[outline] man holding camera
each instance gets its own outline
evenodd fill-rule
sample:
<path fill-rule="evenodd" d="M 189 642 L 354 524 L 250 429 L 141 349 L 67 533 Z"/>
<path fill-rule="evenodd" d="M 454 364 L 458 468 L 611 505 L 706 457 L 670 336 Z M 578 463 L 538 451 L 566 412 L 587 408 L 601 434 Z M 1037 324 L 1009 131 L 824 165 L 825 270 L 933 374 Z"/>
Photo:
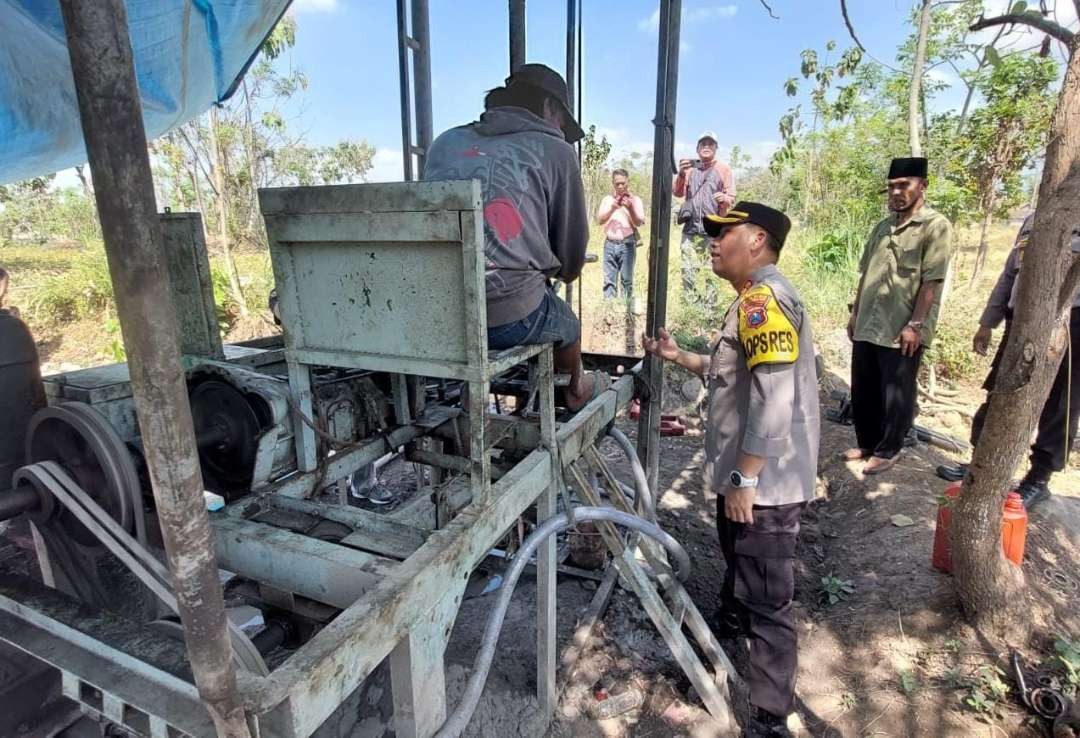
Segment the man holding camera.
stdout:
<path fill-rule="evenodd" d="M 708 263 L 709 240 L 703 226 L 703 219 L 709 215 L 724 216 L 735 201 L 735 184 L 732 169 L 716 159 L 717 137 L 715 132 L 706 130 L 700 135 L 697 142 L 697 159 L 681 159 L 673 187 L 673 196 L 685 199 L 675 219 L 683 226 L 681 246 L 683 295 L 685 300 L 696 294 L 696 276 Z M 715 289 L 711 283 L 706 286 L 705 304 L 714 307 L 716 299 Z"/>
<path fill-rule="evenodd" d="M 617 279 L 621 281 L 623 296 L 628 301 L 632 296 L 635 250 L 639 243 L 637 227 L 643 225 L 645 221 L 643 202 L 639 197 L 630 193 L 628 186 L 628 172 L 624 169 L 615 169 L 612 174 L 613 194 L 605 196 L 600 203 L 597 214 L 598 223 L 604 227 L 605 239 L 603 257 L 603 295 L 605 299 L 615 298 L 618 293 Z"/>

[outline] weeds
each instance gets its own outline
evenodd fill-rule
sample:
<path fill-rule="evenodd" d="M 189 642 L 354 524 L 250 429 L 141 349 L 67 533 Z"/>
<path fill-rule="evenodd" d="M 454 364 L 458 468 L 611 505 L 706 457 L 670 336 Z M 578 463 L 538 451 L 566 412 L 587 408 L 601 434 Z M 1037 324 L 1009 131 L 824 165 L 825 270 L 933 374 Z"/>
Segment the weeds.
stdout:
<path fill-rule="evenodd" d="M 1063 689 L 1070 697 L 1075 698 L 1080 691 L 1080 640 L 1075 641 L 1064 638 L 1059 638 L 1054 642 L 1055 656 L 1055 666 L 1061 669 L 1064 675 L 1064 682 Z"/>
<path fill-rule="evenodd" d="M 905 696 L 910 697 L 914 695 L 920 688 L 920 684 L 917 675 L 911 670 L 901 670 L 898 675 L 898 679 L 900 690 Z"/>
<path fill-rule="evenodd" d="M 73 259 L 69 268 L 48 278 L 33 290 L 29 311 L 39 320 L 54 323 L 94 316 L 113 306 L 113 290 L 106 260 L 103 252 L 82 253 Z"/>
<path fill-rule="evenodd" d="M 826 576 L 821 577 L 819 591 L 823 602 L 830 606 L 834 605 L 841 601 L 846 599 L 856 591 L 852 581 L 841 579 L 830 574 Z"/>
<path fill-rule="evenodd" d="M 962 683 L 965 692 L 962 698 L 962 703 L 975 712 L 979 718 L 989 721 L 998 717 L 1010 690 L 1008 684 L 1003 680 L 1004 672 L 996 666 L 987 665 L 980 668 L 977 676 L 965 678 Z"/>

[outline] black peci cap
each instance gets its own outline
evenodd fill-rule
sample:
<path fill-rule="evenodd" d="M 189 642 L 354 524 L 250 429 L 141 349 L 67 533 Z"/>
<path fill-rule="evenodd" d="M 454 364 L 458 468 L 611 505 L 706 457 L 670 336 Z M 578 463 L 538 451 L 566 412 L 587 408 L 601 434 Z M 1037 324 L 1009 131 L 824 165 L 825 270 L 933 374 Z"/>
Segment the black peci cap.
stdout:
<path fill-rule="evenodd" d="M 914 177 L 927 178 L 928 174 L 928 162 L 926 158 L 922 157 L 901 157 L 892 159 L 887 177 L 887 179 L 892 179 L 908 177 Z"/>
<path fill-rule="evenodd" d="M 567 141 L 572 144 L 578 141 L 584 137 L 584 132 L 569 109 L 569 100 L 567 84 L 561 75 L 546 65 L 534 63 L 522 65 L 507 78 L 505 82 L 506 86 L 525 85 L 535 88 L 549 95 L 561 104 L 567 120 L 563 127 L 563 131 Z"/>
<path fill-rule="evenodd" d="M 791 221 L 783 212 L 762 204 L 748 201 L 738 201 L 724 216 L 714 215 L 707 215 L 703 220 L 704 231 L 711 237 L 717 237 L 725 227 L 746 223 L 751 223 L 759 226 L 768 232 L 776 241 L 778 246 L 782 247 L 791 228 Z"/>

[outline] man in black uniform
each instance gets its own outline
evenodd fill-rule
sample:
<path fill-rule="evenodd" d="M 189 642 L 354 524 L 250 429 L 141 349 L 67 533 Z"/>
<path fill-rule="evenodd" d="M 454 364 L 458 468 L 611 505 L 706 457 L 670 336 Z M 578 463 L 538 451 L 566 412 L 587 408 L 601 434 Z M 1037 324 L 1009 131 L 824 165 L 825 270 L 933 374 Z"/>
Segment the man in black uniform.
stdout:
<path fill-rule="evenodd" d="M 1028 510 L 1050 496 L 1049 481 L 1053 473 L 1064 469 L 1076 434 L 1080 415 L 1080 293 L 1074 299 L 1070 314 L 1070 346 L 1062 361 L 1039 418 L 1037 436 L 1031 447 L 1029 470 L 1017 487 Z M 1032 227 L 1034 215 L 1029 215 L 1023 223 L 1000 276 L 989 298 L 973 340 L 973 351 L 986 356 L 993 329 L 1005 321 L 1004 333 L 983 386 L 988 394 L 973 418 L 971 433 L 972 446 L 978 443 L 989 402 L 989 394 L 993 389 L 1009 333 L 1016 294 L 1017 280 Z M 937 474 L 948 481 L 958 481 L 966 475 L 967 464 L 959 464 L 951 466 L 938 466 Z M 1080 229 L 1073 231 L 1072 250 L 1080 253 Z"/>

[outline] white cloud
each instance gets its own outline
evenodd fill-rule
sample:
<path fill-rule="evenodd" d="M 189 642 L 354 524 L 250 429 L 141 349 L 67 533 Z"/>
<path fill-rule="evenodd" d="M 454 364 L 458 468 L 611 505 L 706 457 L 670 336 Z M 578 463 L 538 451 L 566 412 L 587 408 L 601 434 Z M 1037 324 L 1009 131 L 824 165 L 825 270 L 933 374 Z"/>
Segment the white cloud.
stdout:
<path fill-rule="evenodd" d="M 688 25 L 697 25 L 711 21 L 729 19 L 734 17 L 738 11 L 738 6 L 734 4 L 711 4 L 684 8 L 682 15 L 682 24 L 684 28 Z M 643 31 L 657 31 L 659 27 L 660 11 L 658 7 L 650 16 L 642 19 L 638 22 L 638 28 Z"/>
<path fill-rule="evenodd" d="M 645 31 L 656 31 L 659 27 L 660 10 L 657 7 L 649 17 L 643 19 L 638 22 L 638 29 Z"/>
<path fill-rule="evenodd" d="M 726 4 L 720 5 L 714 5 L 691 8 L 687 8 L 683 13 L 683 24 L 697 24 L 713 20 L 731 19 L 737 14 L 738 6 L 734 4 Z"/>
<path fill-rule="evenodd" d="M 366 182 L 395 182 L 404 180 L 403 169 L 403 156 L 401 148 L 377 148 L 372 161 L 373 166 L 366 176 Z"/>
<path fill-rule="evenodd" d="M 336 11 L 340 6 L 339 0 L 294 0 L 291 6 L 291 10 L 296 13 L 311 12 L 323 12 L 323 13 Z"/>

